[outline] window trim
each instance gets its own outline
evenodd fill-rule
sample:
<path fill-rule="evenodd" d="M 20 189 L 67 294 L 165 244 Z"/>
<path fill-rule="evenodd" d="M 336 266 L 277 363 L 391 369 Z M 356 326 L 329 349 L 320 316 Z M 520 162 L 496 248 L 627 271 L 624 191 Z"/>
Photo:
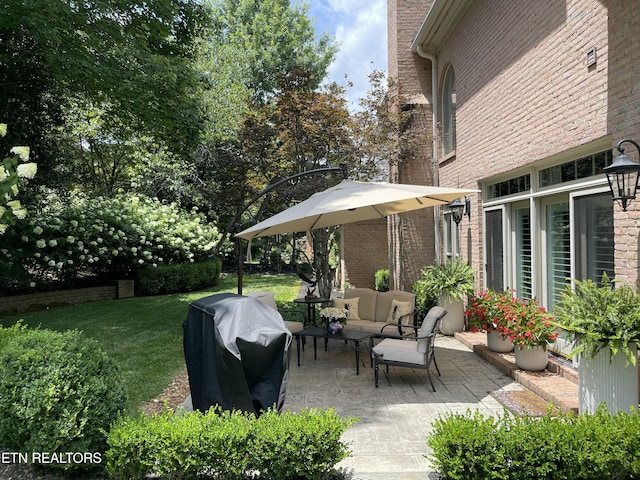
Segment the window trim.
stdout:
<path fill-rule="evenodd" d="M 590 196 L 610 192 L 608 185 L 604 186 L 585 190 L 581 190 L 569 193 L 569 205 L 570 219 L 572 219 L 570 226 L 570 233 L 572 240 L 576 239 L 578 226 L 574 220 L 575 218 L 575 207 L 574 200 L 581 197 Z M 576 254 L 575 247 L 575 241 L 571 241 L 570 248 L 571 262 L 570 269 L 572 282 L 577 276 Z M 614 250 L 615 248 L 615 236 L 614 238 Z"/>
<path fill-rule="evenodd" d="M 493 211 L 501 211 L 503 252 L 502 267 L 502 289 L 506 288 L 507 279 L 509 274 L 505 253 L 511 252 L 510 217 L 509 205 L 504 202 L 500 204 L 482 209 L 482 231 L 483 259 L 484 271 L 482 276 L 483 280 L 483 289 L 489 289 L 487 274 L 488 263 L 487 254 L 488 250 L 487 241 L 487 222 L 486 213 Z"/>
<path fill-rule="evenodd" d="M 449 64 L 445 72 L 443 79 L 441 100 L 442 108 L 442 152 L 444 159 L 455 154 L 456 148 L 456 135 L 455 112 L 455 102 L 452 101 L 452 97 L 455 93 L 455 70 L 452 64 Z"/>

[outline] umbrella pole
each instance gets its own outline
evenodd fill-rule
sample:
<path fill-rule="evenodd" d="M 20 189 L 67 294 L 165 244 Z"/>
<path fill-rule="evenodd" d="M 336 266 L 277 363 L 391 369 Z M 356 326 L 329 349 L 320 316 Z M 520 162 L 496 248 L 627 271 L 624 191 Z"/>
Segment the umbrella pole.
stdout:
<path fill-rule="evenodd" d="M 236 215 L 226 228 L 214 250 L 214 256 L 218 256 L 220 249 L 228 234 L 235 230 L 237 234 L 240 230 L 240 226 L 239 222 L 242 214 L 252 205 L 263 196 L 270 192 L 275 188 L 281 184 L 296 178 L 307 175 L 337 171 L 341 172 L 344 179 L 348 179 L 348 171 L 346 165 L 341 163 L 339 167 L 326 167 L 302 172 L 285 178 L 275 183 L 270 185 L 259 194 L 243 206 L 243 208 Z M 243 261 L 241 239 L 236 236 L 236 251 L 238 259 L 238 280 L 237 293 L 241 295 L 242 291 Z"/>
<path fill-rule="evenodd" d="M 240 237 L 236 237 L 236 252 L 238 261 L 237 274 L 237 293 L 242 296 L 243 282 L 243 261 L 242 240 Z"/>

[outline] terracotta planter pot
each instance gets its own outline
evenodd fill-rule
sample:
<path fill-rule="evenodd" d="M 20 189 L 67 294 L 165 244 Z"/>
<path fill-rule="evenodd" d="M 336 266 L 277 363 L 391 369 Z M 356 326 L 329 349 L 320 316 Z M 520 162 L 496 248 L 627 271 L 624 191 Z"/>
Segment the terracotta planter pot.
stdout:
<path fill-rule="evenodd" d="M 521 370 L 536 371 L 540 371 L 545 369 L 548 362 L 547 351 L 543 346 L 525 347 L 515 346 L 515 358 L 516 364 Z"/>
<path fill-rule="evenodd" d="M 511 352 L 514 348 L 513 343 L 508 339 L 503 339 L 497 330 L 493 330 L 487 333 L 487 345 L 490 350 L 494 352 L 502 353 L 506 353 Z"/>
<path fill-rule="evenodd" d="M 629 412 L 629 406 L 638 406 L 638 365 L 626 365 L 626 356 L 620 351 L 610 359 L 610 351 L 608 347 L 603 349 L 593 358 L 580 357 L 578 369 L 579 377 L 579 413 L 594 413 L 600 403 L 606 402 L 608 410 L 614 414 L 620 411 Z M 637 352 L 636 346 L 632 346 L 633 351 Z"/>
<path fill-rule="evenodd" d="M 450 336 L 457 332 L 462 332 L 464 329 L 464 305 L 462 300 L 452 300 L 449 295 L 440 295 L 438 304 L 447 311 L 447 315 L 442 320 L 440 324 L 440 332 L 445 335 Z"/>

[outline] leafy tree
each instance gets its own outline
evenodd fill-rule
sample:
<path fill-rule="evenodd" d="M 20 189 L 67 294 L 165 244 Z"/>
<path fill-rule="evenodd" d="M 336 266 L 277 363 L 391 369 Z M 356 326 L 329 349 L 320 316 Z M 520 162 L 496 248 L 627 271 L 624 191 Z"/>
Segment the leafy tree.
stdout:
<path fill-rule="evenodd" d="M 159 0 L 152 2 L 141 0 L 93 0 L 89 2 L 76 2 L 69 0 L 8 0 L 3 3 L 3 13 L 0 19 L 0 102 L 7 118 L 17 119 L 6 144 L 29 144 L 43 174 L 38 177 L 49 182 L 60 180 L 71 172 L 63 160 L 61 142 L 69 139 L 64 115 L 78 107 L 102 112 L 102 118 L 117 118 L 120 123 L 135 131 L 160 138 L 176 152 L 190 152 L 197 143 L 202 123 L 202 106 L 199 98 L 192 93 L 196 90 L 198 78 L 191 66 L 192 44 L 201 22 L 208 18 L 205 8 L 196 0 Z M 114 143 L 121 140 L 117 128 L 109 131 L 106 125 L 102 134 Z"/>
<path fill-rule="evenodd" d="M 313 79 L 313 86 L 317 87 L 325 77 L 326 71 L 336 54 L 336 46 L 327 34 L 323 34 L 316 40 L 314 27 L 308 16 L 308 3 L 292 3 L 288 0 L 208 0 L 213 8 L 214 29 L 219 42 L 245 54 L 241 57 L 249 68 L 249 80 L 247 86 L 252 90 L 255 102 L 262 103 L 277 93 L 281 80 L 295 70 L 302 70 L 310 72 Z"/>
<path fill-rule="evenodd" d="M 273 164 L 274 153 L 270 148 L 278 142 L 277 129 L 272 121 L 274 104 L 284 88 L 282 78 L 298 67 L 309 68 L 315 86 L 323 78 L 336 50 L 326 35 L 315 41 L 312 25 L 306 15 L 307 7 L 291 6 L 288 1 L 240 1 L 226 0 L 206 2 L 206 7 L 211 9 L 213 21 L 204 27 L 195 47 L 194 66 L 200 80 L 196 94 L 201 100 L 205 111 L 205 122 L 199 147 L 190 158 L 171 158 L 152 151 L 135 163 L 135 188 L 142 193 L 177 200 L 187 207 L 196 206 L 227 223 L 244 203 L 268 184 L 281 177 L 282 171 Z M 179 159 L 179 166 L 170 166 Z"/>
<path fill-rule="evenodd" d="M 360 109 L 353 113 L 352 124 L 352 136 L 361 160 L 359 164 L 359 173 L 364 178 L 376 178 L 382 172 L 386 172 L 388 168 L 415 154 L 429 141 L 423 134 L 414 128 L 409 128 L 413 122 L 423 122 L 419 117 L 424 114 L 400 103 L 398 93 L 400 86 L 395 79 L 387 77 L 383 71 L 373 70 L 369 75 L 370 88 L 365 97 L 360 99 L 359 103 Z"/>
<path fill-rule="evenodd" d="M 389 103 L 389 92 L 398 87 L 381 72 L 375 71 L 370 74 L 370 92 L 361 100 L 359 112 L 348 111 L 345 90 L 336 84 L 325 85 L 320 89 L 314 89 L 313 77 L 310 72 L 294 71 L 281 82 L 278 95 L 271 103 L 251 108 L 253 114 L 242 137 L 243 158 L 248 162 L 245 185 L 260 186 L 259 177 L 268 182 L 307 170 L 346 163 L 350 178 L 367 181 L 384 179 L 389 166 L 402 161 L 424 140 L 407 127 L 415 118 L 416 113 Z M 298 183 L 284 185 L 275 192 L 268 206 L 259 208 L 261 219 L 336 183 L 336 176 L 317 175 L 305 177 Z M 335 269 L 330 252 L 337 250 L 337 228 L 312 231 L 313 259 L 311 263 L 322 295 L 329 295 Z"/>

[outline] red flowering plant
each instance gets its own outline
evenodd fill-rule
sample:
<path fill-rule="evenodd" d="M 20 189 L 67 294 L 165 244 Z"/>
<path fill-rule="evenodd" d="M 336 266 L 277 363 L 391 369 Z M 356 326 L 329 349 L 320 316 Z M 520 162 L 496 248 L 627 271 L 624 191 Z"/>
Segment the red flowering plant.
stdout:
<path fill-rule="evenodd" d="M 511 292 L 505 292 L 499 293 L 490 289 L 478 293 L 470 298 L 465 314 L 469 330 L 475 333 L 484 331 L 489 332 L 496 330 L 504 337 L 504 330 L 507 326 L 508 314 L 512 309 L 512 304 L 514 299 Z"/>
<path fill-rule="evenodd" d="M 541 306 L 533 299 L 525 300 L 514 298 L 514 302 L 506 313 L 507 317 L 507 324 L 505 328 L 502 332 L 504 336 L 513 342 L 515 346 L 527 347 L 542 346 L 546 349 L 547 344 L 555 342 L 559 332 L 552 322 L 553 317 Z"/>
<path fill-rule="evenodd" d="M 502 338 L 510 340 L 517 346 L 530 347 L 538 345 L 544 346 L 555 341 L 558 335 L 557 328 L 552 325 L 552 316 L 533 299 L 523 300 L 516 297 L 513 290 L 499 293 L 491 290 L 486 290 L 471 297 L 465 314 L 470 332 L 477 332 L 484 331 L 489 332 L 497 330 Z"/>

